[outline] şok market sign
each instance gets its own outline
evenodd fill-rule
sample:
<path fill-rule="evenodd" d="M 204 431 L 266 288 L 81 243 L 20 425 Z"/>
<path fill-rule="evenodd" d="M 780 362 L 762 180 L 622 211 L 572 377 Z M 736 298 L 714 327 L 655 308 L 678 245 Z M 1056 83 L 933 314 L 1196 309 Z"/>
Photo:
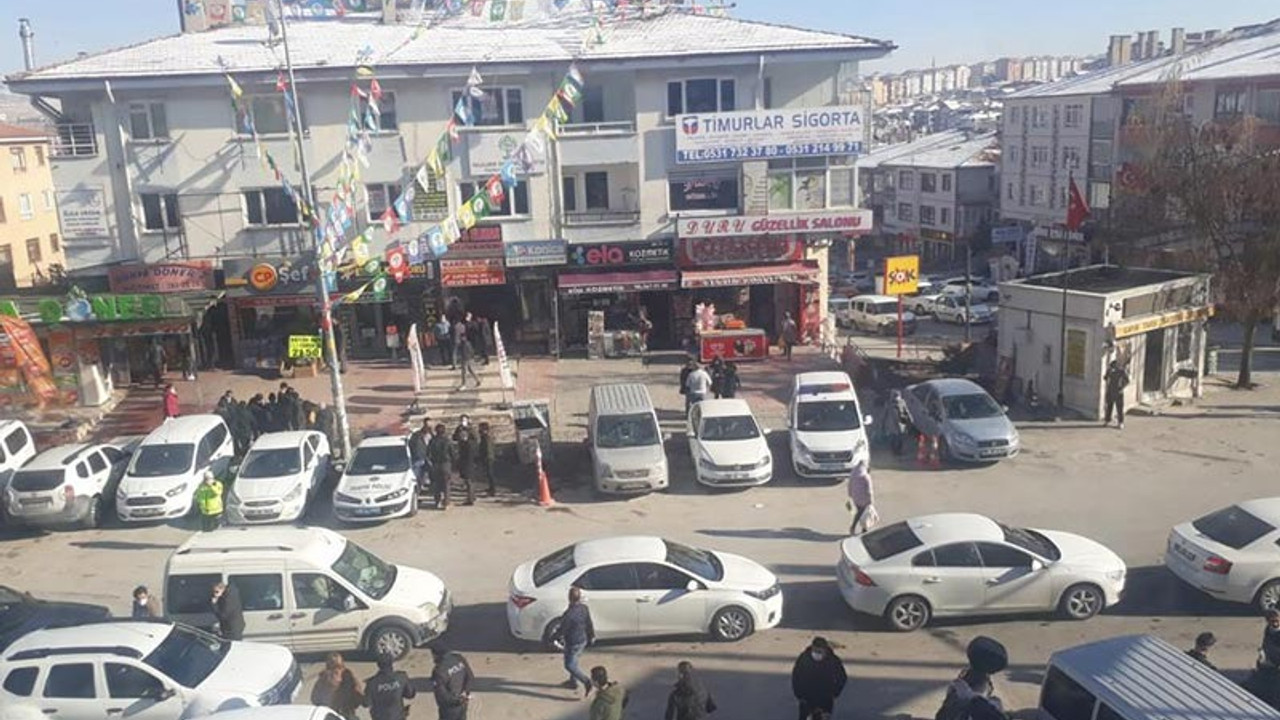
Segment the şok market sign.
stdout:
<path fill-rule="evenodd" d="M 676 118 L 676 144 L 677 162 L 683 164 L 739 160 L 861 154 L 864 134 L 861 108 L 853 106 L 833 106 L 818 108 L 787 110 L 764 110 L 681 115 Z"/>

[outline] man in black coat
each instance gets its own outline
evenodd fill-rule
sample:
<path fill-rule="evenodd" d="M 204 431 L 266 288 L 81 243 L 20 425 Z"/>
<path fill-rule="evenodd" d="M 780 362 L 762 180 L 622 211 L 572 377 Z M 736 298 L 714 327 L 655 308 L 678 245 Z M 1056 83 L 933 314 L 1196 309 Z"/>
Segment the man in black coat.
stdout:
<path fill-rule="evenodd" d="M 409 436 L 408 445 L 411 461 L 420 490 L 426 487 L 428 477 L 427 472 L 427 451 L 432 432 L 429 418 L 424 417 L 420 428 L 416 430 Z"/>
<path fill-rule="evenodd" d="M 475 434 L 470 424 L 469 415 L 463 414 L 458 425 L 453 434 L 452 438 L 457 450 L 457 471 L 464 484 L 467 498 L 466 505 L 475 505 L 475 494 L 473 481 L 473 471 L 476 449 L 476 443 Z"/>
<path fill-rule="evenodd" d="M 466 660 L 462 655 L 439 646 L 433 646 L 431 650 L 435 664 L 431 675 L 438 712 L 439 720 L 466 720 L 468 707 L 474 675 Z"/>
<path fill-rule="evenodd" d="M 243 639 L 245 625 L 242 603 L 235 585 L 219 582 L 213 586 L 211 601 L 213 612 L 218 621 L 220 635 L 225 639 L 238 641 Z"/>
<path fill-rule="evenodd" d="M 405 701 L 416 697 L 416 691 L 406 673 L 395 670 L 393 659 L 388 655 L 379 655 L 377 662 L 378 672 L 365 681 L 365 705 L 369 707 L 371 720 L 404 720 L 409 716 Z"/>
<path fill-rule="evenodd" d="M 800 654 L 794 665 L 791 678 L 793 691 L 799 706 L 799 720 L 810 720 L 818 710 L 830 716 L 834 709 L 834 701 L 842 692 L 847 680 L 847 675 L 842 662 L 835 654 L 827 640 L 821 637 L 815 637 L 808 648 Z"/>

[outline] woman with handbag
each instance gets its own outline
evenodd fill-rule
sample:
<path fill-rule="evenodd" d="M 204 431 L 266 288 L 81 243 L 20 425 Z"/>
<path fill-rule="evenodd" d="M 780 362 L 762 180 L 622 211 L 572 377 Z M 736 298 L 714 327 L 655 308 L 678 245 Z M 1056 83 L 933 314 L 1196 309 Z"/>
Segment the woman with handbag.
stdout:
<path fill-rule="evenodd" d="M 859 462 L 852 471 L 848 483 L 848 506 L 854 515 L 849 531 L 851 535 L 858 535 L 861 524 L 861 532 L 865 533 L 873 528 L 878 522 L 878 514 L 873 505 L 873 486 L 870 474 L 865 462 Z"/>

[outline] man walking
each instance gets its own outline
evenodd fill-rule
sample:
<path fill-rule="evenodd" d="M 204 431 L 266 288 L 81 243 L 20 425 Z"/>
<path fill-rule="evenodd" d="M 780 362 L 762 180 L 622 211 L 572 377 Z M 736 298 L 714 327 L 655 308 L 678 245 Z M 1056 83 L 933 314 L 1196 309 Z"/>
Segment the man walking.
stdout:
<path fill-rule="evenodd" d="M 223 512 L 223 484 L 215 476 L 211 470 L 206 470 L 202 482 L 195 492 L 195 499 L 201 518 L 201 530 L 207 532 L 217 529 L 221 523 Z"/>
<path fill-rule="evenodd" d="M 589 694 L 592 686 L 591 679 L 581 669 L 579 665 L 580 657 L 587 646 L 594 642 L 595 636 L 593 623 L 589 609 L 582 601 L 580 588 L 575 586 L 570 588 L 568 594 L 569 606 L 561 616 L 554 637 L 563 642 L 563 665 L 570 677 L 563 685 L 567 688 L 575 691 L 580 683 L 583 687 L 584 697 Z"/>
<path fill-rule="evenodd" d="M 439 720 L 466 720 L 468 707 L 474 675 L 465 658 L 461 655 L 439 646 L 432 646 L 431 651 L 434 661 L 434 665 L 431 678 L 438 711 Z"/>
<path fill-rule="evenodd" d="M 446 510 L 450 503 L 450 494 L 451 474 L 456 456 L 456 450 L 447 435 L 446 427 L 442 422 L 435 426 L 434 434 L 428 444 L 427 449 L 427 456 L 428 469 L 437 509 Z"/>
<path fill-rule="evenodd" d="M 699 366 L 690 372 L 686 380 L 686 413 L 694 405 L 706 399 L 711 392 L 713 383 L 711 376 L 705 368 Z"/>
<path fill-rule="evenodd" d="M 1130 381 L 1127 371 L 1123 368 L 1118 360 L 1112 360 L 1104 376 L 1105 388 L 1105 411 L 1104 428 L 1110 424 L 1114 408 L 1116 412 L 1119 430 L 1124 428 L 1124 391 Z"/>
<path fill-rule="evenodd" d="M 792 348 L 796 344 L 798 336 L 798 327 L 790 312 L 791 311 L 784 312 L 784 319 L 781 332 L 781 339 L 784 357 L 789 361 L 792 359 Z"/>
<path fill-rule="evenodd" d="M 834 701 L 842 692 L 847 680 L 847 675 L 842 662 L 835 654 L 827 640 L 821 637 L 815 637 L 808 648 L 800 654 L 794 665 L 791 678 L 793 691 L 799 706 L 798 720 L 808 720 L 812 718 L 829 716 L 834 710 Z M 817 715 L 821 712 L 827 715 Z"/>
<path fill-rule="evenodd" d="M 475 497 L 474 486 L 472 480 L 476 446 L 475 435 L 470 425 L 469 415 L 463 414 L 458 425 L 453 434 L 452 439 L 457 451 L 457 471 L 464 484 L 466 495 L 466 505 L 474 505 Z"/>
<path fill-rule="evenodd" d="M 428 463 L 428 445 L 432 433 L 429 418 L 424 417 L 420 427 L 409 436 L 408 445 L 413 471 L 420 491 L 426 488 L 428 477 L 427 469 Z"/>
<path fill-rule="evenodd" d="M 861 461 L 853 468 L 848 484 L 848 494 L 853 515 L 853 519 L 850 528 L 850 535 L 859 535 L 861 524 L 861 532 L 866 532 L 872 524 L 871 519 L 875 514 L 873 507 L 873 490 L 872 479 L 865 462 Z"/>
<path fill-rule="evenodd" d="M 495 473 L 495 449 L 490 424 L 482 421 L 479 425 L 479 432 L 477 450 L 477 461 L 488 484 L 487 494 L 490 498 L 496 496 Z"/>
<path fill-rule="evenodd" d="M 591 671 L 591 679 L 596 691 L 596 696 L 591 705 L 588 716 L 589 720 L 622 720 L 625 709 L 629 702 L 629 693 L 618 682 L 609 680 L 607 670 L 602 666 L 594 666 Z"/>
<path fill-rule="evenodd" d="M 219 635 L 225 639 L 237 641 L 243 640 L 245 625 L 243 613 L 243 606 L 236 585 L 218 581 L 212 588 L 211 602 L 213 613 L 218 622 Z"/>
<path fill-rule="evenodd" d="M 434 332 L 442 366 L 449 365 L 452 369 L 456 369 L 456 365 L 454 359 L 454 346 L 451 334 L 451 327 L 447 318 L 442 315 L 437 321 L 434 326 Z"/>
<path fill-rule="evenodd" d="M 365 704 L 370 710 L 371 720 L 406 720 L 409 714 L 405 702 L 415 697 L 416 691 L 406 673 L 394 669 L 394 661 L 390 655 L 380 654 L 377 659 L 377 673 L 365 681 Z"/>
<path fill-rule="evenodd" d="M 477 388 L 481 385 L 481 381 L 475 371 L 473 362 L 474 350 L 464 330 L 456 334 L 458 338 L 455 354 L 461 375 L 460 384 L 456 390 L 462 391 L 466 388 L 468 374 L 473 379 Z M 462 322 L 456 327 L 463 327 Z"/>
<path fill-rule="evenodd" d="M 158 389 L 163 384 L 163 380 L 167 358 L 167 354 L 162 344 L 158 340 L 152 342 L 147 355 L 147 366 L 153 378 L 154 384 Z"/>

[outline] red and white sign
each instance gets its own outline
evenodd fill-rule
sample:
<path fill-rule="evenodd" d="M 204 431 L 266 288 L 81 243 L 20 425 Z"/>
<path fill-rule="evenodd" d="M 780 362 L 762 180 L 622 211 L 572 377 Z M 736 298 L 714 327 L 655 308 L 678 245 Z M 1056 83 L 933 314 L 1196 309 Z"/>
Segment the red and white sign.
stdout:
<path fill-rule="evenodd" d="M 873 218 L 871 210 L 849 210 L 806 213 L 792 213 L 750 217 L 742 216 L 723 218 L 684 219 L 679 222 L 678 231 L 680 238 L 723 238 L 735 236 L 758 235 L 818 234 L 865 234 L 872 230 Z"/>
<path fill-rule="evenodd" d="M 769 344 L 765 331 L 761 329 L 744 329 L 728 331 L 704 332 L 699 337 L 699 350 L 701 362 L 708 363 L 719 357 L 726 361 L 762 360 L 767 358 Z"/>
<path fill-rule="evenodd" d="M 108 271 L 109 290 L 114 293 L 159 293 L 206 290 L 214 288 L 214 271 L 211 263 L 207 261 L 192 261 L 155 264 L 134 264 L 111 267 Z"/>
<path fill-rule="evenodd" d="M 441 272 L 441 285 L 447 287 L 464 287 L 502 285 L 506 284 L 506 274 L 502 259 L 484 258 L 475 259 L 444 259 L 440 260 Z"/>
<path fill-rule="evenodd" d="M 759 263 L 794 263 L 804 259 L 805 242 L 794 236 L 762 236 L 737 236 L 697 238 L 680 238 L 678 244 L 678 264 L 683 267 L 754 264 Z"/>

